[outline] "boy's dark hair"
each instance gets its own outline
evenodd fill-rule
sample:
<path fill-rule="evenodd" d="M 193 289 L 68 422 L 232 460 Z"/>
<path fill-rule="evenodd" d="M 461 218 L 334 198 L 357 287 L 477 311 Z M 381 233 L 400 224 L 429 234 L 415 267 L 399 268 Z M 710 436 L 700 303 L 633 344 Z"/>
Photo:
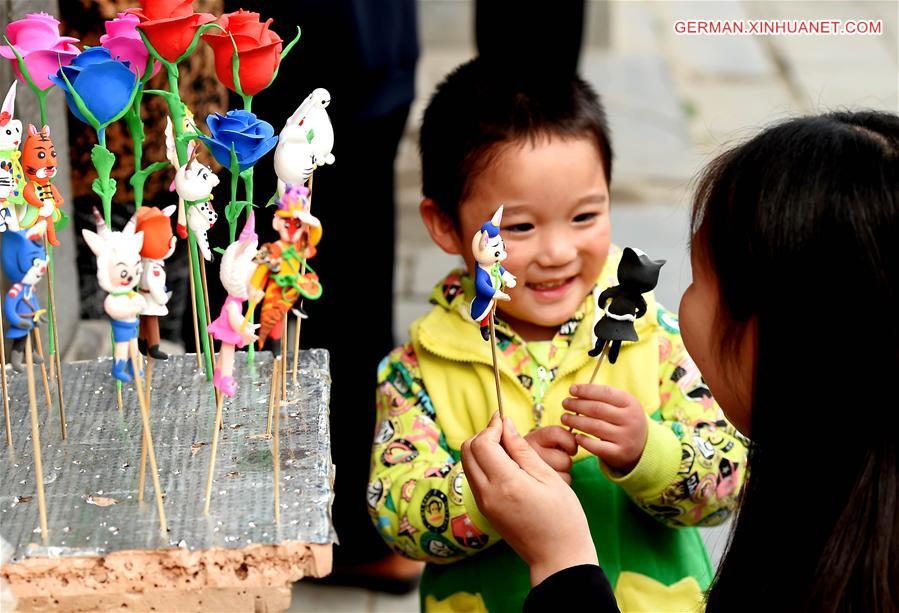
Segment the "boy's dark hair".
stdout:
<path fill-rule="evenodd" d="M 423 195 L 433 200 L 453 221 L 457 221 L 458 206 L 469 194 L 474 178 L 488 165 L 497 144 L 548 136 L 593 138 L 598 148 L 607 180 L 611 181 L 612 153 L 605 111 L 596 92 L 577 75 L 563 78 L 531 73 L 511 73 L 495 64 L 477 58 L 458 67 L 438 86 L 425 111 L 420 131 Z"/>

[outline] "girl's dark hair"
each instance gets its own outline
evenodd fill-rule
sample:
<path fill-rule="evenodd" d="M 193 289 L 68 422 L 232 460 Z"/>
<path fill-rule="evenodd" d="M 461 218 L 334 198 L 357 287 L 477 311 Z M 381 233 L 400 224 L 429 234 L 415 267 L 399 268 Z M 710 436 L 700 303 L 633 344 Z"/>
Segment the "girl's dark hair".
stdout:
<path fill-rule="evenodd" d="M 899 375 L 899 117 L 875 112 L 839 112 L 791 120 L 773 127 L 715 160 L 701 176 L 693 211 L 693 248 L 718 279 L 721 307 L 719 315 L 723 355 L 737 344 L 749 321 L 757 325 L 757 345 L 751 423 L 750 471 L 726 555 L 708 595 L 708 610 L 897 611 L 899 605 L 899 409 L 895 397 Z"/>
<path fill-rule="evenodd" d="M 607 180 L 611 181 L 612 153 L 606 116 L 598 95 L 587 83 L 577 76 L 554 76 L 543 71 L 526 73 L 476 57 L 452 71 L 438 87 L 424 113 L 420 133 L 423 195 L 435 201 L 443 212 L 456 222 L 458 205 L 468 196 L 476 175 L 487 167 L 500 144 L 551 136 L 591 138 L 595 140 Z"/>

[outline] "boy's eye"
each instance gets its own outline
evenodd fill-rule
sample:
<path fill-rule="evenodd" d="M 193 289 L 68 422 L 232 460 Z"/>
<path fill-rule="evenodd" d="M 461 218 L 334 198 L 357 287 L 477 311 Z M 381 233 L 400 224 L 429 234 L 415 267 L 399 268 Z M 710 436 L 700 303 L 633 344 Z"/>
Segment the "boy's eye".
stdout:
<path fill-rule="evenodd" d="M 573 221 L 576 223 L 582 223 L 586 222 L 591 221 L 596 218 L 598 214 L 594 212 L 589 213 L 583 213 L 578 215 L 574 217 Z"/>
<path fill-rule="evenodd" d="M 506 230 L 508 232 L 518 233 L 527 232 L 534 229 L 534 225 L 530 223 L 521 223 L 513 225 L 507 227 Z"/>

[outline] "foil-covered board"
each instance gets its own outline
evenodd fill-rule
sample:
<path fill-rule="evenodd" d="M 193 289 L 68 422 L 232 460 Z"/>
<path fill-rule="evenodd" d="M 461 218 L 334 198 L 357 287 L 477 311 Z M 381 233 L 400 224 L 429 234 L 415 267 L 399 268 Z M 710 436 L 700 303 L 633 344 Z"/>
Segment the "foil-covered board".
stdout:
<path fill-rule="evenodd" d="M 314 544 L 329 544 L 336 541 L 331 520 L 334 469 L 331 459 L 328 411 L 330 390 L 328 351 L 315 349 L 301 352 L 297 386 L 288 372 L 288 401 L 280 407 L 280 525 L 275 525 L 272 439 L 265 435 L 273 361 L 270 352 L 256 352 L 254 369 L 247 366 L 246 353 L 236 354 L 237 394 L 225 399 L 209 516 L 202 514 L 215 413 L 213 390 L 192 354 L 172 356 L 166 361 L 155 361 L 152 369 L 151 428 L 170 532 L 161 535 L 148 464 L 144 500 L 137 502 L 142 432 L 140 409 L 133 384 L 122 386 L 123 412 L 118 409 L 115 383 L 110 374 L 110 358 L 62 365 L 68 440 L 62 441 L 53 385 L 54 409 L 48 412 L 40 380 L 40 368 L 35 369 L 49 534 L 45 544 L 40 534 L 26 375 L 7 371 L 14 446 L 8 447 L 0 427 L 0 534 L 14 548 L 12 562 L 31 556 L 82 556 L 137 549 L 146 550 L 180 547 L 196 550 L 298 541 Z"/>

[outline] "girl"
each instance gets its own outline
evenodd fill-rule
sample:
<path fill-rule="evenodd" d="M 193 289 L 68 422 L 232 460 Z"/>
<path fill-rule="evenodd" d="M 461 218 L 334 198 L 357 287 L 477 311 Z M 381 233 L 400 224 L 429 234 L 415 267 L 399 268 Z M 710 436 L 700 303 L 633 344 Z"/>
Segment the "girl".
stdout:
<path fill-rule="evenodd" d="M 685 291 L 680 310 L 683 340 L 731 422 L 752 439 L 750 471 L 727 553 L 707 597 L 708 611 L 761 610 L 774 604 L 781 610 L 883 611 L 899 609 L 899 418 L 892 402 L 899 338 L 899 207 L 899 117 L 877 112 L 841 112 L 783 122 L 713 161 L 702 176 L 694 203 L 692 249 L 693 284 Z M 574 498 L 553 471 L 540 463 L 510 425 L 494 419 L 490 427 L 463 446 L 463 463 L 478 505 L 530 565 L 534 586 L 527 605 L 537 610 L 565 595 L 615 609 L 615 603 L 589 549 L 571 543 L 589 543 L 589 531 Z M 594 401 L 596 386 L 576 385 L 564 405 L 575 414 L 566 422 L 589 434 L 597 416 L 610 410 Z M 578 435 L 579 444 L 597 444 L 590 436 Z M 546 525 L 553 526 L 551 538 L 540 535 Z"/>

